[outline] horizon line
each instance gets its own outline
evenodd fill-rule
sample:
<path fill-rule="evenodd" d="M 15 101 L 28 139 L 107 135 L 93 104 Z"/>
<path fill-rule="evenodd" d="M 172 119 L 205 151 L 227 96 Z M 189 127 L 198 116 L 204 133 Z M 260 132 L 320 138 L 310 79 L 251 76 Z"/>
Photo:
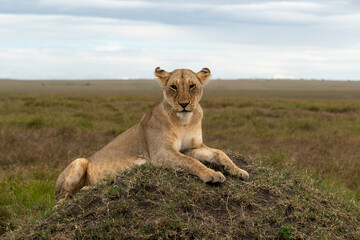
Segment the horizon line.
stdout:
<path fill-rule="evenodd" d="M 352 79 L 325 79 L 309 78 L 311 79 L 305 78 L 213 78 L 215 79 L 211 79 L 211 81 L 239 81 L 252 80 L 256 81 L 257 80 L 278 81 L 278 80 L 283 81 L 281 80 L 290 81 L 329 81 L 336 82 L 334 81 L 345 82 L 355 82 L 360 81 L 360 79 L 356 80 Z M 0 81 L 132 81 L 136 80 L 147 81 L 153 81 L 156 79 L 154 78 L 96 78 L 90 79 L 92 78 L 86 79 L 82 78 L 76 79 L 50 79 L 52 78 L 46 79 L 27 79 L 7 78 L 0 78 Z"/>

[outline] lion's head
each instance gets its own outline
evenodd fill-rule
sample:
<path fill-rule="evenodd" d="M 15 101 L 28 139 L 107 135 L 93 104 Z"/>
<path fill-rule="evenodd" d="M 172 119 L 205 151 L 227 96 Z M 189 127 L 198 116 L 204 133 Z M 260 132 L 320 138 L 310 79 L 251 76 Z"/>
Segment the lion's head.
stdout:
<path fill-rule="evenodd" d="M 208 68 L 204 68 L 197 73 L 187 69 L 177 69 L 171 72 L 167 72 L 157 67 L 155 70 L 155 75 L 158 79 L 163 89 L 163 94 L 166 101 L 178 112 L 191 112 L 195 108 L 196 104 L 200 99 L 203 92 L 202 88 L 209 80 L 210 75 L 210 71 Z"/>

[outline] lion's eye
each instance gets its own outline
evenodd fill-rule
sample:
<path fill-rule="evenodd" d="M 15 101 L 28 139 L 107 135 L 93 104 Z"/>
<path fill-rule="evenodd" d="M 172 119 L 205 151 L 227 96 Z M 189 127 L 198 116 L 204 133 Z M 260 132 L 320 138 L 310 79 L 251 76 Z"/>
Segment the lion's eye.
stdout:
<path fill-rule="evenodd" d="M 173 90 L 177 90 L 177 86 L 175 85 L 170 85 L 170 86 Z"/>
<path fill-rule="evenodd" d="M 195 84 L 191 84 L 193 85 L 190 85 L 190 89 L 194 89 L 196 85 Z"/>

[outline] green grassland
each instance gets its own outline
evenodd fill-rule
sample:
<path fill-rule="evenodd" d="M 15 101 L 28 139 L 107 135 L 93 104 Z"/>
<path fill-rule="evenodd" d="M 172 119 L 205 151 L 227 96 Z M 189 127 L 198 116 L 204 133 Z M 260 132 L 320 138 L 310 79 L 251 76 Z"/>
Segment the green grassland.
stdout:
<path fill-rule="evenodd" d="M 293 172 L 312 179 L 312 185 L 320 191 L 332 194 L 357 208 L 360 197 L 360 83 L 353 82 L 303 81 L 274 81 L 264 80 L 220 81 L 214 80 L 206 89 L 201 103 L 204 109 L 203 131 L 204 141 L 209 146 L 233 151 L 253 157 L 255 165 L 270 167 L 274 171 Z M 0 81 L 0 233 L 24 226 L 43 216 L 54 204 L 54 184 L 58 175 L 67 164 L 76 158 L 89 156 L 98 150 L 116 136 L 139 121 L 144 113 L 161 97 L 161 89 L 155 81 L 137 81 Z M 294 225 L 282 225 L 277 225 L 279 231 L 297 231 Z M 259 169 L 254 169 L 254 179 L 258 179 Z M 359 222 L 359 216 L 351 215 L 355 219 Z M 344 210 L 341 214 L 352 211 Z M 253 183 L 251 179 L 247 186 Z M 297 236 L 302 237 L 300 231 Z"/>

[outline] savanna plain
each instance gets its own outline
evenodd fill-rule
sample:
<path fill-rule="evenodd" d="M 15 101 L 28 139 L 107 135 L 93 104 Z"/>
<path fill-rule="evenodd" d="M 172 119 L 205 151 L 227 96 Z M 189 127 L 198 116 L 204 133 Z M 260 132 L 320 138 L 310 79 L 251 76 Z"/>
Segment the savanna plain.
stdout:
<path fill-rule="evenodd" d="M 353 204 L 358 207 L 360 198 L 360 82 L 340 81 L 262 80 L 212 80 L 210 84 L 204 88 L 204 95 L 200 103 L 204 109 L 203 136 L 205 144 L 217 148 L 235 152 L 258 159 L 258 163 L 271 168 L 275 171 L 286 170 L 311 178 L 318 188 Z M 28 81 L 0 80 L 0 234 L 11 231 L 39 219 L 55 205 L 54 185 L 58 175 L 74 158 L 90 156 L 119 134 L 138 122 L 141 118 L 161 96 L 161 90 L 157 83 L 150 80 L 102 81 Z"/>

